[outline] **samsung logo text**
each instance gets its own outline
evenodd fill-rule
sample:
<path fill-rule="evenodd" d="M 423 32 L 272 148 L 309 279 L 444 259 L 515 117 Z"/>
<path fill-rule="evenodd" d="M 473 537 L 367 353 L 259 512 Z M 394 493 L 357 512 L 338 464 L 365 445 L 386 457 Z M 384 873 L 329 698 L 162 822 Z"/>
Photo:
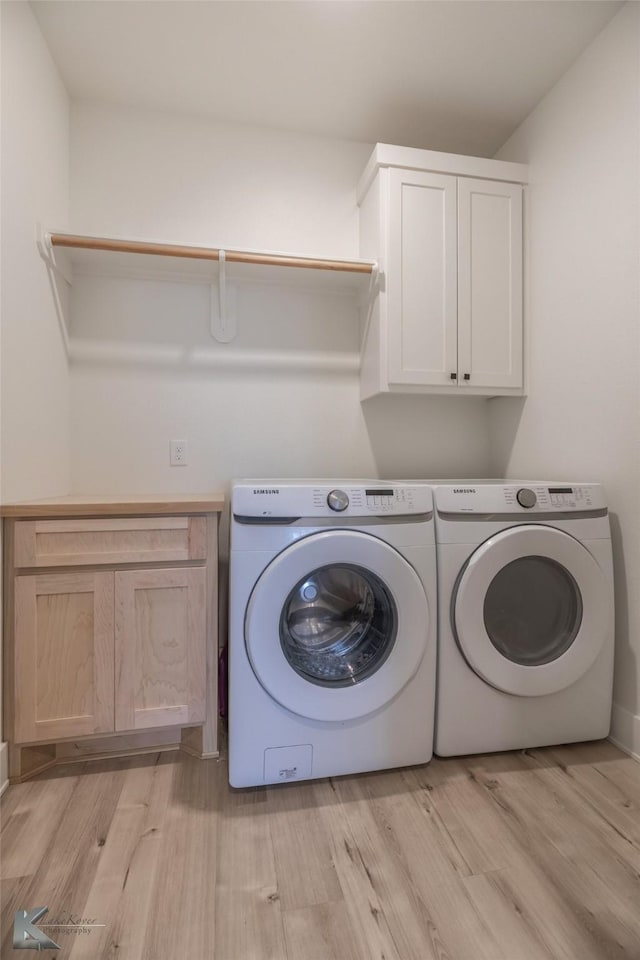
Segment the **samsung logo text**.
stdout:
<path fill-rule="evenodd" d="M 275 488 L 274 489 L 266 488 L 261 488 L 257 489 L 253 489 L 253 495 L 278 495 L 280 492 L 280 490 Z"/>

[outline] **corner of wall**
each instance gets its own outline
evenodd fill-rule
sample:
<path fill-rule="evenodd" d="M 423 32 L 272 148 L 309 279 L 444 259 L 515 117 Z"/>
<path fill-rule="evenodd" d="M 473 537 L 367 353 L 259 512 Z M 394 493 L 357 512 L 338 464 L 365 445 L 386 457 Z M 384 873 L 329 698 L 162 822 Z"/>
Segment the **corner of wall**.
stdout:
<path fill-rule="evenodd" d="M 614 703 L 612 714 L 612 724 L 609 739 L 615 745 L 624 752 L 640 762 L 640 715 L 635 715 L 618 704 Z"/>
<path fill-rule="evenodd" d="M 0 797 L 9 785 L 8 776 L 8 745 L 5 741 L 0 744 Z"/>
<path fill-rule="evenodd" d="M 35 224 L 60 225 L 67 221 L 69 208 L 69 98 L 29 3 L 0 3 L 1 27 L 2 156 L 0 189 L 3 236 L 12 240 L 2 245 L 0 268 L 2 279 L 2 347 L 1 362 L 2 442 L 0 452 L 0 477 L 2 502 L 68 493 L 70 470 L 69 378 L 68 362 L 46 273 L 36 248 Z M 8 745 L 0 742 L 0 794 L 8 784 Z"/>

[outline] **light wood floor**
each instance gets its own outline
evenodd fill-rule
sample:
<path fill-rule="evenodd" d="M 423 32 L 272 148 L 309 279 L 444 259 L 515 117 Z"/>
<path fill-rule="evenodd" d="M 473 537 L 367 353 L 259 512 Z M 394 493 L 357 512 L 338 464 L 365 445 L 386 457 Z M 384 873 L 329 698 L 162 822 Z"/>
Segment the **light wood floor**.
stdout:
<path fill-rule="evenodd" d="M 176 754 L 68 766 L 13 788 L 3 798 L 2 846 L 3 958 L 32 955 L 12 951 L 13 911 L 49 905 L 49 917 L 66 912 L 107 925 L 83 936 L 58 935 L 63 949 L 37 955 L 73 960 L 427 960 L 636 960 L 640 957 L 640 765 L 607 742 L 433 762 L 424 767 L 243 791 L 228 788 L 224 761 L 200 761 Z"/>

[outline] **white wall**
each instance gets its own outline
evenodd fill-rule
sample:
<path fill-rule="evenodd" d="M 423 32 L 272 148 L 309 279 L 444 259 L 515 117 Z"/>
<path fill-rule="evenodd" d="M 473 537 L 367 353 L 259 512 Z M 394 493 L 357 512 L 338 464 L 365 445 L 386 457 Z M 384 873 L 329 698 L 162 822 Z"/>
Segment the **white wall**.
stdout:
<path fill-rule="evenodd" d="M 614 539 L 617 631 L 614 737 L 640 754 L 640 609 L 637 596 L 640 583 L 640 354 L 639 273 L 640 163 L 639 8 L 630 2 L 617 15 L 500 151 L 499 158 L 529 163 L 527 306 L 530 384 L 526 402 L 498 399 L 489 403 L 493 472 L 520 477 L 603 481 L 610 504 Z"/>
<path fill-rule="evenodd" d="M 0 358 L 0 495 L 3 502 L 66 493 L 69 485 L 69 443 L 68 368 L 45 267 L 36 252 L 36 222 L 66 223 L 68 212 L 68 163 L 69 111 L 68 98 L 28 4 L 4 2 L 0 5 L 1 78 L 0 232 L 1 313 Z M 7 781 L 6 745 L 0 744 L 0 790 Z"/>
<path fill-rule="evenodd" d="M 67 363 L 45 266 L 36 250 L 36 224 L 66 224 L 68 216 L 69 150 L 69 100 L 28 3 L 1 3 L 2 57 L 1 233 L 2 313 L 1 425 L 2 431 L 1 495 L 4 501 L 67 493 L 69 481 L 69 420 Z"/>
<path fill-rule="evenodd" d="M 354 302 L 336 294 L 249 284 L 238 287 L 238 339 L 232 346 L 219 346 L 208 336 L 208 288 L 82 278 L 73 287 L 73 336 L 85 340 L 83 358 L 72 366 L 72 482 L 75 490 L 203 490 L 224 487 L 237 476 L 462 475 L 487 472 L 488 430 L 485 402 L 449 403 L 430 398 L 388 398 L 360 407 L 356 369 L 360 323 Z M 287 251 L 319 256 L 358 257 L 358 224 L 355 187 L 372 145 L 290 134 L 175 115 L 77 104 L 72 109 L 71 164 L 71 219 L 74 230 L 173 241 Z M 339 373 L 284 363 L 293 350 L 312 366 L 320 354 L 346 361 Z M 189 466 L 171 469 L 168 456 L 170 438 L 189 441 Z M 259 361 L 267 352 L 277 363 L 268 368 Z M 223 366 L 230 355 L 238 361 L 232 369 Z"/>

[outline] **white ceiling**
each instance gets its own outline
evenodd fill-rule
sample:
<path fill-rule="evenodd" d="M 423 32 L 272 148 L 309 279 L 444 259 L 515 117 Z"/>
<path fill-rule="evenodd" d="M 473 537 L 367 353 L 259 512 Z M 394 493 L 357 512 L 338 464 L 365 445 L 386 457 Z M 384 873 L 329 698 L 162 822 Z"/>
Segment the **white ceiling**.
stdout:
<path fill-rule="evenodd" d="M 380 141 L 481 156 L 491 156 L 623 4 L 609 0 L 369 0 L 226 0 L 70 0 L 46 0 L 31 3 L 71 97 L 205 115 L 219 120 L 256 124 L 332 137 L 369 142 Z"/>

